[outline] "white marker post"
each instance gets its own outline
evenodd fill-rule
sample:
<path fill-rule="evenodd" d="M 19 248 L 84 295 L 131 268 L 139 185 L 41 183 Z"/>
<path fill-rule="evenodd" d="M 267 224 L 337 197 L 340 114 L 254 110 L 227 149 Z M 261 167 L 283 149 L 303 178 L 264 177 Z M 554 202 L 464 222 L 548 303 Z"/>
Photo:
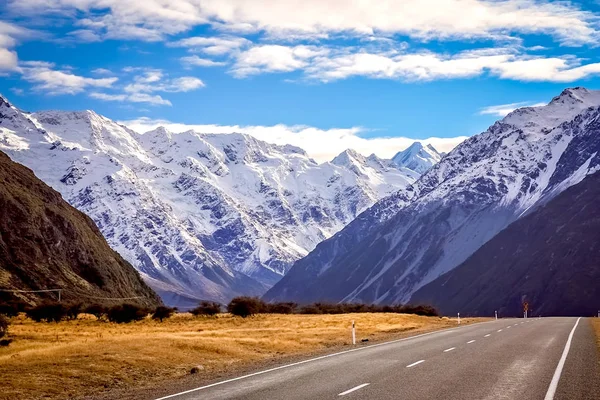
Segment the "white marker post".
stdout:
<path fill-rule="evenodd" d="M 460 313 L 458 313 L 458 324 L 460 324 Z"/>
<path fill-rule="evenodd" d="M 356 345 L 356 341 L 355 328 L 355 322 L 353 319 L 352 324 L 352 344 L 355 345 Z"/>
<path fill-rule="evenodd" d="M 497 311 L 495 311 L 495 318 L 497 321 L 498 318 Z"/>

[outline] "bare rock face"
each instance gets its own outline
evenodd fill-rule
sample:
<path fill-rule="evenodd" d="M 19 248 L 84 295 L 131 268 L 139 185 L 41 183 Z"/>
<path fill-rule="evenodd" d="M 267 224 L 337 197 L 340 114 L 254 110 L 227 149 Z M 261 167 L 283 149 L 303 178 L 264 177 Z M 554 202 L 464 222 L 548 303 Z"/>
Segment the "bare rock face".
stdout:
<path fill-rule="evenodd" d="M 520 316 L 523 312 L 523 303 L 528 302 L 530 315 L 595 316 L 600 300 L 600 238 L 600 173 L 596 172 L 577 184 L 564 191 L 545 205 L 513 223 L 480 248 L 461 265 L 418 290 L 411 298 L 411 302 L 432 304 L 446 315 L 454 315 L 493 316 L 496 310 L 500 316 Z"/>
<path fill-rule="evenodd" d="M 111 249 L 92 220 L 62 199 L 61 195 L 38 179 L 31 170 L 13 161 L 4 153 L 0 151 L 0 288 L 11 290 L 25 290 L 62 289 L 62 300 L 87 302 L 106 302 L 101 298 L 133 298 L 126 301 L 147 306 L 155 306 L 161 303 L 156 293 L 145 284 L 136 270 L 117 253 Z M 33 303 L 43 299 L 56 299 L 56 293 L 18 293 L 17 297 Z M 3 298 L 8 298 L 8 293 L 2 293 Z"/>

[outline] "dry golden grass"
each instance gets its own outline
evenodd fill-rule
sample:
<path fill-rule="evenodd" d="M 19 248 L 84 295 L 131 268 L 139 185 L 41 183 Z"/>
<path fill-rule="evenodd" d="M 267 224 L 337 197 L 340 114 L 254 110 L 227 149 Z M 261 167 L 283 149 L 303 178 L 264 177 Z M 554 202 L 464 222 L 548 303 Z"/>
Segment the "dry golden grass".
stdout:
<path fill-rule="evenodd" d="M 162 323 L 148 320 L 122 325 L 96 321 L 92 316 L 85 316 L 77 320 L 57 323 L 35 323 L 23 317 L 13 318 L 9 333 L 15 341 L 8 347 L 0 349 L 0 399 L 75 398 L 111 389 L 129 387 L 147 387 L 160 381 L 188 375 L 191 367 L 200 366 L 200 374 L 208 379 L 216 374 L 247 367 L 253 363 L 299 354 L 323 351 L 329 348 L 348 346 L 351 340 L 350 328 L 352 319 L 356 321 L 358 339 L 384 340 L 457 325 L 455 320 L 400 314 L 365 314 L 334 315 L 259 315 L 245 319 L 228 315 L 195 318 L 188 314 L 179 314 Z M 463 323 L 473 323 L 476 319 L 462 319 Z"/>
<path fill-rule="evenodd" d="M 599 352 L 600 350 L 600 318 L 591 318 L 592 325 L 594 329 L 596 336 L 596 340 L 598 347 Z"/>

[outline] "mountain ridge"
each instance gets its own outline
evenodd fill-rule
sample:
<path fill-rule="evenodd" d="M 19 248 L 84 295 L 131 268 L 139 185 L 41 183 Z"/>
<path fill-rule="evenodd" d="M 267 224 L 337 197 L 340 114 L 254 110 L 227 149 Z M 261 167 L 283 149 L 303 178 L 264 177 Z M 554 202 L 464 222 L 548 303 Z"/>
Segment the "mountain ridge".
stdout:
<path fill-rule="evenodd" d="M 600 143 L 595 125 L 599 115 L 600 93 L 582 88 L 574 88 L 563 92 L 544 107 L 528 107 L 516 110 L 491 126 L 488 130 L 461 143 L 413 184 L 400 193 L 381 200 L 331 238 L 319 244 L 313 252 L 296 262 L 288 274 L 263 297 L 270 301 L 293 301 L 302 302 L 325 301 L 354 301 L 384 303 L 406 302 L 417 289 L 463 262 L 467 257 L 509 224 L 595 171 L 599 164 Z"/>

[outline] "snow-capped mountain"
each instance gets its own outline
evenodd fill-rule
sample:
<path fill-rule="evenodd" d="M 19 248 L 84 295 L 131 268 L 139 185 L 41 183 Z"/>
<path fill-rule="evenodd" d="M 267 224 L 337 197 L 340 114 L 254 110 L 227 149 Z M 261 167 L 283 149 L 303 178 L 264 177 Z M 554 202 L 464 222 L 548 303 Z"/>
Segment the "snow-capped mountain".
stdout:
<path fill-rule="evenodd" d="M 317 164 L 301 148 L 268 144 L 245 134 L 202 134 L 194 132 L 172 133 L 162 127 L 142 135 L 91 111 L 23 113 L 3 99 L 0 103 L 0 148 L 16 161 L 29 167 L 44 181 L 60 192 L 67 201 L 93 218 L 111 246 L 135 266 L 168 303 L 180 303 L 186 299 L 209 299 L 224 301 L 238 294 L 259 295 L 284 275 L 294 261 L 304 256 L 321 241 L 329 237 L 378 200 L 413 183 L 420 176 L 416 172 L 375 156 L 363 157 L 349 149 L 329 163 Z"/>
<path fill-rule="evenodd" d="M 424 173 L 441 160 L 442 156 L 433 146 L 429 144 L 425 146 L 419 142 L 415 142 L 406 149 L 397 153 L 392 159 L 393 162 L 402 167 L 415 171 L 420 174 Z"/>
<path fill-rule="evenodd" d="M 415 290 L 455 267 L 512 222 L 539 206 L 600 168 L 600 91 L 590 91 L 584 88 L 567 89 L 545 106 L 520 108 L 492 125 L 487 131 L 472 137 L 458 146 L 408 188 L 378 202 L 331 238 L 321 243 L 306 257 L 296 262 L 288 274 L 264 295 L 267 300 L 291 300 L 301 302 L 324 301 L 357 301 L 383 303 L 406 302 Z"/>

